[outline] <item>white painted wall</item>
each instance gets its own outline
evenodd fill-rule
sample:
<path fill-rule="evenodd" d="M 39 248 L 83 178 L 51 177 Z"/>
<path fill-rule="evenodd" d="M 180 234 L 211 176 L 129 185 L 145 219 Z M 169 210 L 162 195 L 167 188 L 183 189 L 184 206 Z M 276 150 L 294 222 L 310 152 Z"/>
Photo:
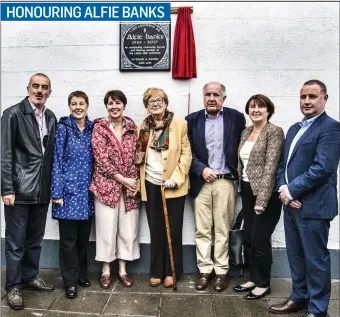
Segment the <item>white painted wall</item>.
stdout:
<path fill-rule="evenodd" d="M 187 4 L 194 7 L 192 18 L 196 42 L 198 78 L 190 80 L 172 80 L 170 72 L 119 72 L 119 24 L 107 22 L 84 23 L 80 22 L 60 23 L 2 23 L 1 34 L 1 104 L 2 110 L 16 103 L 25 97 L 27 83 L 30 75 L 36 72 L 44 72 L 51 78 L 53 91 L 47 106 L 54 111 L 58 118 L 68 113 L 67 97 L 70 92 L 77 89 L 85 91 L 90 97 L 89 117 L 94 118 L 105 115 L 103 97 L 108 89 L 121 89 L 126 93 L 128 100 L 126 115 L 131 116 L 139 124 L 146 115 L 142 102 L 142 94 L 147 87 L 156 86 L 164 88 L 169 95 L 170 107 L 177 116 L 185 117 L 188 110 L 188 94 L 191 93 L 191 112 L 203 108 L 201 88 L 206 82 L 216 80 L 224 83 L 227 88 L 227 105 L 242 111 L 247 100 L 252 94 L 263 93 L 270 97 L 276 106 L 276 113 L 271 122 L 283 127 L 286 132 L 288 127 L 300 119 L 299 102 L 299 89 L 306 80 L 316 78 L 325 82 L 328 88 L 330 97 L 327 105 L 327 111 L 333 118 L 339 118 L 339 3 L 213 3 L 191 2 Z M 187 200 L 184 223 L 184 244 L 194 244 L 194 231 L 193 212 L 190 200 Z M 332 222 L 329 245 L 333 249 L 339 249 L 339 216 Z M 280 222 L 273 237 L 273 246 L 278 247 L 285 246 L 282 220 Z M 49 218 L 47 223 L 45 239 L 58 239 L 57 223 Z M 141 218 L 141 242 L 149 243 L 149 235 L 144 209 Z M 175 30 L 176 16 L 172 16 L 172 38 Z M 1 224 L 2 238 L 4 235 L 4 220 Z M 185 6 L 183 3 L 172 3 L 172 6 Z"/>

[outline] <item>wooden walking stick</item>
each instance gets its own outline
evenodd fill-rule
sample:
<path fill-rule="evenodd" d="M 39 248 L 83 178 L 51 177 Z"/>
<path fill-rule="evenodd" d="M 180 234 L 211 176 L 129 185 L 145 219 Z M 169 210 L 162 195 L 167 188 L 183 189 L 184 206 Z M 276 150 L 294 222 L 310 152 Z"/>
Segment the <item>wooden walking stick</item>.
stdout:
<path fill-rule="evenodd" d="M 172 245 L 170 229 L 169 222 L 167 207 L 165 195 L 165 187 L 163 183 L 161 186 L 161 191 L 163 206 L 165 222 L 167 237 L 168 245 L 169 249 L 170 261 L 172 273 L 173 281 L 173 291 L 177 291 L 176 278 L 174 261 Z"/>

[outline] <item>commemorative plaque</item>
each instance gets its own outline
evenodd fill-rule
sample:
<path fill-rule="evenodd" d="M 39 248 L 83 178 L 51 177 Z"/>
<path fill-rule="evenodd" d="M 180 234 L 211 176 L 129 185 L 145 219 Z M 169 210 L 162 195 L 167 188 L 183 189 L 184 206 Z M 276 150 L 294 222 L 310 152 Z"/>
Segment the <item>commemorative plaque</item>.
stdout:
<path fill-rule="evenodd" d="M 137 71 L 141 70 L 156 71 L 170 71 L 170 47 L 171 43 L 170 28 L 170 23 L 140 23 L 136 24 L 126 23 L 122 23 L 120 26 L 120 71 Z"/>

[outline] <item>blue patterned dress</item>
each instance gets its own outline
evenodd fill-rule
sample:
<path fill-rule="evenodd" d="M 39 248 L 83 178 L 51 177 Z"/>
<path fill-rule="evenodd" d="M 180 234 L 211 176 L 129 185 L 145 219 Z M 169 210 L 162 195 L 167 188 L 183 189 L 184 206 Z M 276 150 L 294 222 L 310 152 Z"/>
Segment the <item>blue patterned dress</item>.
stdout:
<path fill-rule="evenodd" d="M 91 145 L 91 136 L 94 124 L 86 118 L 85 129 L 81 132 L 77 126 L 72 116 L 61 118 L 57 126 L 55 145 L 54 158 L 52 173 L 52 182 L 51 189 L 52 199 L 58 199 L 63 198 L 64 202 L 63 206 L 52 205 L 52 219 L 85 220 L 94 215 L 94 203 L 89 190 L 89 186 L 92 178 L 93 164 L 93 155 Z"/>

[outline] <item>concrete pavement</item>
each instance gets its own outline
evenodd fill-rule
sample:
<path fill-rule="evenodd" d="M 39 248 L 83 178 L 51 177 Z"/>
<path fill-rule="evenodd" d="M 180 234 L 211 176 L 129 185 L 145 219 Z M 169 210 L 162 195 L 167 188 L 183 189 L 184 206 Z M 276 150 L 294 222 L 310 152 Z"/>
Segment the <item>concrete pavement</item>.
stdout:
<path fill-rule="evenodd" d="M 125 317 L 129 316 L 188 317 L 273 317 L 278 315 L 273 315 L 268 312 L 269 305 L 285 300 L 291 289 L 291 283 L 289 279 L 272 278 L 272 293 L 263 299 L 255 301 L 244 300 L 244 296 L 233 292 L 232 287 L 236 284 L 245 282 L 247 277 L 230 277 L 228 288 L 221 293 L 215 292 L 212 286 L 201 292 L 195 291 L 195 275 L 184 275 L 178 283 L 178 291 L 174 292 L 161 286 L 153 288 L 148 285 L 148 275 L 133 275 L 134 283 L 133 288 L 125 288 L 115 279 L 110 289 L 106 290 L 101 289 L 98 282 L 98 273 L 91 273 L 89 277 L 92 285 L 88 288 L 78 287 L 78 297 L 74 299 L 67 299 L 64 294 L 62 281 L 59 270 L 41 270 L 40 276 L 47 282 L 53 284 L 57 290 L 51 293 L 41 293 L 27 290 L 23 290 L 25 305 L 25 309 L 20 311 L 13 311 L 7 305 L 4 288 L 4 269 L 2 269 L 2 288 L 1 292 L 2 304 L 1 316 L 6 317 L 83 317 L 106 316 Z M 339 280 L 333 280 L 331 301 L 329 311 L 330 317 L 340 317 Z M 292 317 L 300 317 L 302 313 L 288 315 Z M 288 317 L 285 314 L 280 317 Z"/>

